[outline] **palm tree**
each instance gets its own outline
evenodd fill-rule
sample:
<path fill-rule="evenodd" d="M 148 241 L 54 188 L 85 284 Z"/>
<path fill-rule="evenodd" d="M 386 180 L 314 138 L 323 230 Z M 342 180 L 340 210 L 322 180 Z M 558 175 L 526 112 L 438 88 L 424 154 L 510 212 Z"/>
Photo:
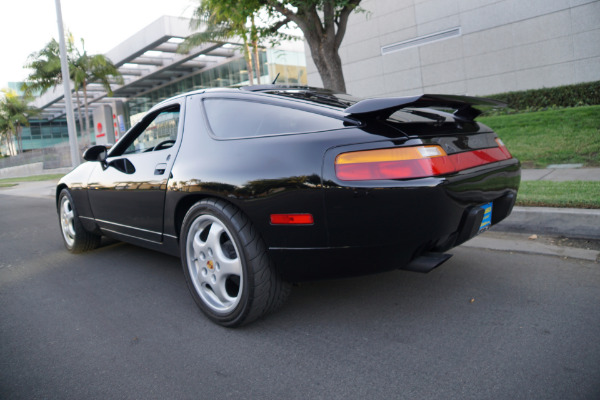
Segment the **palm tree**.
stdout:
<path fill-rule="evenodd" d="M 23 126 L 29 126 L 29 118 L 30 118 L 40 113 L 37 108 L 29 106 L 28 103 L 29 98 L 18 96 L 14 90 L 9 90 L 3 89 L 4 96 L 0 101 L 0 113 L 2 122 L 0 122 L 0 126 L 7 132 L 7 140 L 10 150 L 12 142 L 12 135 L 14 134 L 17 140 L 18 152 L 23 152 L 23 147 L 21 134 Z"/>
<path fill-rule="evenodd" d="M 0 145 L 3 140 L 6 146 L 7 152 L 8 153 L 3 155 L 12 155 L 15 153 L 14 148 L 12 141 L 11 134 L 9 119 L 5 115 L 2 105 L 2 101 L 0 101 Z"/>
<path fill-rule="evenodd" d="M 83 38 L 81 42 L 81 50 L 75 46 L 73 35 L 69 33 L 67 39 L 67 48 L 70 78 L 73 82 L 78 108 L 79 123 L 82 130 L 83 145 L 87 146 L 90 142 L 89 128 L 90 124 L 88 107 L 87 92 L 88 83 L 97 82 L 103 86 L 109 96 L 113 95 L 110 84 L 110 79 L 119 84 L 123 84 L 123 78 L 115 66 L 108 58 L 101 54 L 89 55 L 85 49 Z M 42 94 L 49 89 L 62 83 L 62 75 L 60 63 L 60 55 L 58 42 L 53 38 L 45 47 L 29 56 L 29 63 L 24 66 L 33 70 L 24 83 L 23 88 L 27 94 L 37 90 Z M 83 100 L 86 119 L 85 130 L 81 111 L 79 90 L 83 90 Z"/>
<path fill-rule="evenodd" d="M 73 81 L 78 103 L 79 105 L 79 97 L 78 92 L 81 87 L 83 92 L 86 121 L 86 139 L 83 140 L 84 145 L 90 145 L 90 140 L 89 129 L 90 121 L 87 98 L 87 87 L 89 83 L 94 82 L 100 83 L 106 91 L 108 96 L 112 98 L 113 94 L 110 83 L 111 78 L 118 84 L 123 84 L 123 79 L 119 71 L 109 59 L 103 55 L 99 54 L 93 55 L 88 55 L 84 45 L 84 40 L 81 38 L 82 50 L 75 48 L 75 52 L 76 56 L 70 68 L 70 74 Z"/>
<path fill-rule="evenodd" d="M 31 94 L 35 92 L 44 93 L 48 90 L 62 83 L 62 74 L 60 58 L 59 44 L 54 38 L 39 51 L 32 53 L 28 58 L 30 62 L 24 66 L 33 70 L 33 71 L 22 86 L 22 90 L 27 94 Z M 67 57 L 69 65 L 70 74 L 73 75 L 73 61 L 76 57 L 73 36 L 69 33 L 67 37 Z M 76 96 L 78 115 L 80 130 L 84 129 L 79 92 L 75 91 Z"/>
<path fill-rule="evenodd" d="M 260 68 L 258 58 L 258 36 L 254 16 L 260 7 L 260 3 L 255 0 L 201 0 L 199 5 L 194 12 L 194 17 L 191 23 L 193 29 L 206 28 L 201 31 L 188 36 L 178 49 L 182 52 L 188 52 L 191 48 L 207 42 L 216 41 L 223 41 L 236 37 L 242 38 L 244 54 L 248 69 L 249 82 L 252 86 L 254 71 L 252 57 L 256 60 L 257 82 L 260 84 Z M 250 42 L 253 47 L 253 54 L 250 49 Z"/>

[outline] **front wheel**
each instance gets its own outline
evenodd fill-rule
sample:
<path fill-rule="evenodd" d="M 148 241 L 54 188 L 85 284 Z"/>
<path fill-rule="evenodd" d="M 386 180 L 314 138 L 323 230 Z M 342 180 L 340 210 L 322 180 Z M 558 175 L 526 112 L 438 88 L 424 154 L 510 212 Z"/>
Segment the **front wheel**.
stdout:
<path fill-rule="evenodd" d="M 101 237 L 93 233 L 86 231 L 81 223 L 71 195 L 67 189 L 63 189 L 59 195 L 58 208 L 59 221 L 64 244 L 67 249 L 74 253 L 79 253 L 97 248 L 100 244 Z"/>
<path fill-rule="evenodd" d="M 184 274 L 192 296 L 201 310 L 213 321 L 223 326 L 234 327 L 253 321 L 283 303 L 290 290 L 290 285 L 282 281 L 271 264 L 264 243 L 248 219 L 239 209 L 228 203 L 214 199 L 206 199 L 195 204 L 187 213 L 183 222 L 180 246 Z"/>

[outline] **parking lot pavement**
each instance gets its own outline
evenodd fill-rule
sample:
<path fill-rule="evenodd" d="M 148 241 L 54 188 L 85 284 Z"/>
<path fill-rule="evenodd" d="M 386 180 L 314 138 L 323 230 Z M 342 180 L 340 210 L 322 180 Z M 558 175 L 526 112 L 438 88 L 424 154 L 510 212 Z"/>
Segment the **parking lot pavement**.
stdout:
<path fill-rule="evenodd" d="M 64 249 L 52 197 L 20 197 L 0 195 L 0 331 L 0 397 L 8 399 L 82 398 L 181 399 L 422 399 L 567 400 L 600 398 L 600 313 L 600 269 L 595 261 L 461 246 L 452 250 L 453 258 L 428 274 L 398 271 L 349 279 L 304 283 L 294 287 L 288 302 L 277 312 L 241 329 L 226 329 L 209 322 L 197 308 L 186 287 L 179 259 L 122 243 L 108 243 L 93 252 L 73 255 Z"/>

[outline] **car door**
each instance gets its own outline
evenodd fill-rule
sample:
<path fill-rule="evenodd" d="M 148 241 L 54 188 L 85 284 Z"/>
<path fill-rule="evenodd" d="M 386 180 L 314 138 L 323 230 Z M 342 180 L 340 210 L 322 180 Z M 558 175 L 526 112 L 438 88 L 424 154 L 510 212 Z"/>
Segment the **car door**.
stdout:
<path fill-rule="evenodd" d="M 124 136 L 110 152 L 105 166 L 98 164 L 88 180 L 88 192 L 91 209 L 95 219 L 102 230 L 118 234 L 154 242 L 162 242 L 164 205 L 167 183 L 174 160 L 181 141 L 183 123 L 180 119 L 183 104 L 175 102 L 150 113 Z"/>

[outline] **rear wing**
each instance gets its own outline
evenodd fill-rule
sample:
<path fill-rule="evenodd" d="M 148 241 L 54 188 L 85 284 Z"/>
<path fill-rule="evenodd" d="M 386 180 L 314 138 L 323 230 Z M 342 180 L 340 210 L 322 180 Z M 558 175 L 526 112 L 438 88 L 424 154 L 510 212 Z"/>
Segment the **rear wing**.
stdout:
<path fill-rule="evenodd" d="M 450 109 L 455 110 L 453 114 L 455 118 L 466 121 L 472 121 L 484 111 L 488 109 L 506 107 L 505 103 L 491 99 L 465 96 L 429 94 L 420 95 L 418 96 L 389 98 L 378 98 L 362 100 L 344 110 L 348 114 L 361 118 L 370 117 L 378 117 L 386 119 L 395 112 L 404 108 L 427 108 Z"/>

